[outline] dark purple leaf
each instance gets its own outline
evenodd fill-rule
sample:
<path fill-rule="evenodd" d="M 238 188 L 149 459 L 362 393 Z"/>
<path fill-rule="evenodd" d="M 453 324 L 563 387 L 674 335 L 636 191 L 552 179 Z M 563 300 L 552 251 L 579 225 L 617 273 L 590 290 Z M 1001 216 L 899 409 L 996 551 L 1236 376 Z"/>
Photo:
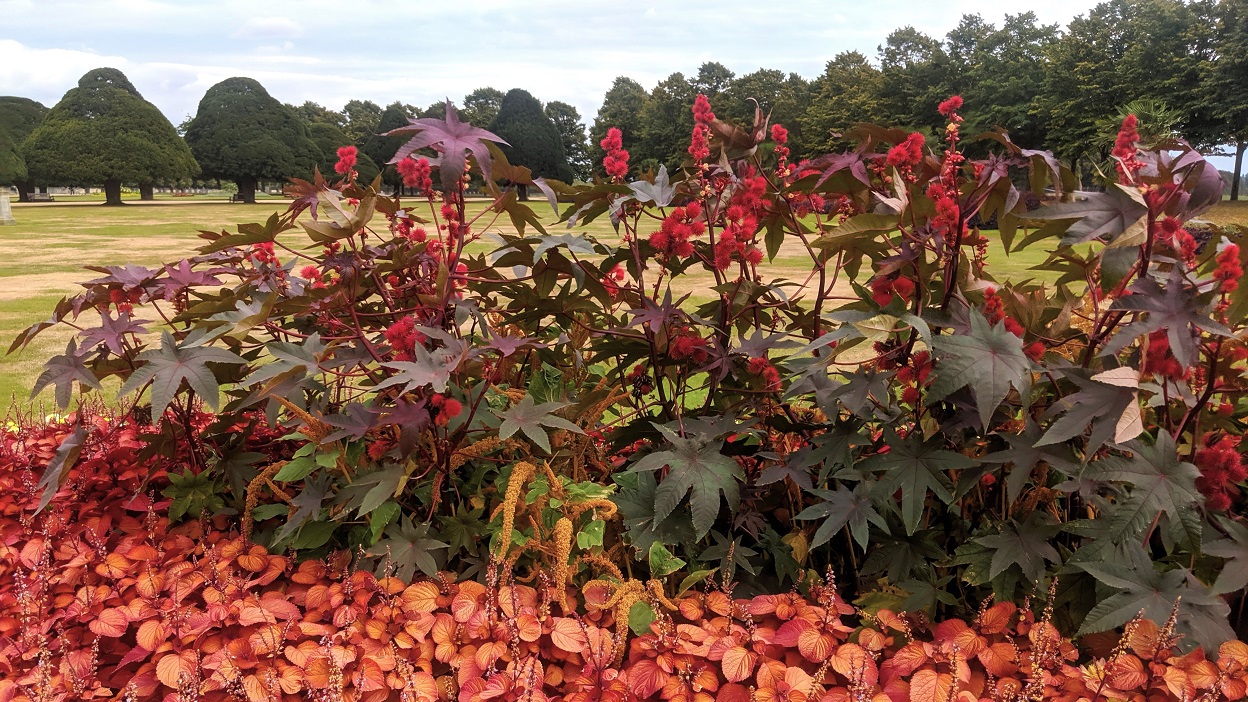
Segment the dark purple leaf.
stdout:
<path fill-rule="evenodd" d="M 410 125 L 386 132 L 383 136 L 400 136 L 413 135 L 411 139 L 399 149 L 389 163 L 397 163 L 422 148 L 433 148 L 442 155 L 432 160 L 439 168 L 443 190 L 453 188 L 464 174 L 464 160 L 467 154 L 474 156 L 486 180 L 491 181 L 491 159 L 486 141 L 510 145 L 504 140 L 490 132 L 459 120 L 457 111 L 448 99 L 445 119 L 426 118 L 410 119 Z"/>
<path fill-rule="evenodd" d="M 84 329 L 79 335 L 83 342 L 83 349 L 93 348 L 103 343 L 112 353 L 119 356 L 123 355 L 122 338 L 124 334 L 147 334 L 147 329 L 142 325 L 150 322 L 150 320 L 132 320 L 127 312 L 119 313 L 118 318 L 114 320 L 106 310 L 101 310 L 101 326 L 92 328 Z"/>

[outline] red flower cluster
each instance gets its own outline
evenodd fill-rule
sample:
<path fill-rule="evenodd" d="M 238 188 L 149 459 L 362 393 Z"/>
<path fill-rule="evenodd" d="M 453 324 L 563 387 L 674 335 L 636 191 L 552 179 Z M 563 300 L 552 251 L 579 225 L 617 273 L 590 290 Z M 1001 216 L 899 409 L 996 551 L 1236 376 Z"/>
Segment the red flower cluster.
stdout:
<path fill-rule="evenodd" d="M 947 117 L 952 115 L 963 106 L 963 99 L 959 95 L 954 95 L 943 101 L 939 104 L 938 109 L 939 114 Z"/>
<path fill-rule="evenodd" d="M 1118 162 L 1117 167 L 1120 177 L 1124 181 L 1133 181 L 1143 165 L 1138 158 L 1136 145 L 1139 140 L 1138 123 L 1136 116 L 1131 114 L 1125 117 L 1116 138 L 1115 145 L 1111 153 Z"/>
<path fill-rule="evenodd" d="M 324 280 L 323 274 L 319 267 L 312 265 L 307 265 L 301 269 L 299 275 L 310 282 L 312 288 L 320 289 L 326 287 Z"/>
<path fill-rule="evenodd" d="M 758 217 L 764 206 L 763 197 L 768 183 L 764 177 L 743 174 L 739 185 L 730 198 L 724 213 L 724 222 L 715 244 L 713 264 L 719 270 L 726 270 L 735 258 L 755 266 L 763 260 L 763 252 L 755 245 L 755 236 L 758 230 Z"/>
<path fill-rule="evenodd" d="M 628 168 L 629 152 L 623 149 L 621 130 L 615 127 L 610 127 L 607 132 L 605 138 L 600 141 L 600 146 L 606 153 L 603 161 L 603 165 L 607 175 L 617 181 L 621 181 L 627 176 Z"/>
<path fill-rule="evenodd" d="M 1231 293 L 1237 289 L 1239 280 L 1243 275 L 1243 268 L 1239 259 L 1240 255 L 1239 245 L 1234 244 L 1227 244 L 1216 256 L 1217 266 L 1213 275 L 1214 279 L 1220 281 L 1220 288 L 1223 293 Z"/>
<path fill-rule="evenodd" d="M 781 388 L 781 381 L 778 369 L 764 356 L 749 358 L 748 367 L 750 372 L 761 379 L 766 390 L 773 392 L 778 392 Z"/>
<path fill-rule="evenodd" d="M 614 268 L 607 273 L 602 279 L 602 283 L 610 297 L 614 298 L 620 293 L 620 284 L 625 280 L 625 271 L 622 265 L 617 264 Z"/>
<path fill-rule="evenodd" d="M 691 239 L 703 235 L 706 230 L 706 223 L 701 220 L 702 214 L 701 204 L 694 201 L 683 207 L 676 207 L 663 219 L 660 229 L 650 235 L 648 243 L 662 256 L 684 258 L 693 255 L 694 249 Z"/>
<path fill-rule="evenodd" d="M 934 202 L 936 211 L 935 215 L 930 221 L 934 230 L 948 234 L 956 232 L 959 226 L 960 216 L 960 207 L 956 198 L 957 194 L 956 190 L 948 187 L 940 182 L 934 181 L 928 186 L 926 194 Z"/>
<path fill-rule="evenodd" d="M 1234 484 L 1245 480 L 1248 476 L 1248 466 L 1245 466 L 1239 447 L 1241 437 L 1223 436 L 1215 441 L 1213 435 L 1207 435 L 1204 440 L 1205 446 L 1196 452 L 1193 461 L 1201 471 L 1201 476 L 1196 479 L 1196 487 L 1206 498 L 1207 507 L 1212 510 L 1225 510 L 1230 508 L 1232 503 L 1232 495 L 1238 495 L 1238 489 Z"/>
<path fill-rule="evenodd" d="M 786 146 L 788 139 L 788 130 L 778 123 L 772 125 L 770 130 L 772 139 L 776 144 L 774 152 L 777 159 L 777 168 L 778 174 L 782 177 L 786 177 L 790 174 L 790 169 L 788 165 L 788 158 L 790 154 L 790 149 Z"/>
<path fill-rule="evenodd" d="M 1162 233 L 1161 242 L 1173 250 L 1177 256 L 1190 266 L 1194 265 L 1197 246 L 1196 240 L 1182 226 L 1182 222 L 1178 219 L 1167 215 L 1158 222 Z"/>
<path fill-rule="evenodd" d="M 920 398 L 919 387 L 926 387 L 929 383 L 929 376 L 933 368 L 933 363 L 928 351 L 920 351 L 913 354 L 910 359 L 911 364 L 900 368 L 897 373 L 896 380 L 906 386 L 903 390 L 901 396 L 901 402 L 916 406 Z"/>
<path fill-rule="evenodd" d="M 396 166 L 405 186 L 427 193 L 432 191 L 431 166 L 427 158 L 414 159 L 409 156 L 399 161 Z"/>
<path fill-rule="evenodd" d="M 987 321 L 995 325 L 999 322 L 1003 322 L 1006 330 L 1021 339 L 1025 338 L 1025 328 L 1015 319 L 1005 312 L 1004 300 L 996 289 L 988 289 L 986 293 L 983 313 Z M 1038 340 L 1024 346 L 1024 352 L 1032 361 L 1038 361 L 1043 355 L 1045 351 L 1045 345 Z"/>
<path fill-rule="evenodd" d="M 709 156 L 709 124 L 715 120 L 715 116 L 712 110 L 708 98 L 703 94 L 698 94 L 692 109 L 695 121 L 695 125 L 692 133 L 690 145 L 687 150 L 694 160 L 701 162 Z"/>
<path fill-rule="evenodd" d="M 390 345 L 395 361 L 414 361 L 414 349 L 416 344 L 424 344 L 428 338 L 416 329 L 416 320 L 411 316 L 405 316 L 392 324 L 384 330 L 383 336 Z"/>
<path fill-rule="evenodd" d="M 893 302 L 894 294 L 904 302 L 912 301 L 915 290 L 915 282 L 909 278 L 902 276 L 877 277 L 871 284 L 872 298 L 881 308 Z"/>
<path fill-rule="evenodd" d="M 886 161 L 888 165 L 900 169 L 907 170 L 921 163 L 923 159 L 924 137 L 915 131 L 909 135 L 903 142 L 892 147 L 887 154 Z"/>
<path fill-rule="evenodd" d="M 699 365 L 706 363 L 709 359 L 709 341 L 690 328 L 686 327 L 673 332 L 668 347 L 668 355 L 674 361 L 691 360 L 694 364 Z"/>
<path fill-rule="evenodd" d="M 1185 378 L 1190 374 L 1190 370 L 1183 367 L 1172 353 L 1166 330 L 1161 330 L 1150 333 L 1145 358 L 1144 372 L 1177 382 Z"/>
<path fill-rule="evenodd" d="M 335 172 L 341 174 L 347 174 L 356 166 L 358 152 L 357 147 L 351 145 L 337 148 L 338 160 L 334 167 Z"/>
<path fill-rule="evenodd" d="M 275 253 L 274 244 L 271 242 L 260 242 L 253 245 L 250 250 L 249 257 L 257 267 L 265 265 L 269 265 L 278 266 L 278 260 Z"/>
<path fill-rule="evenodd" d="M 435 424 L 442 426 L 446 426 L 450 419 L 457 417 L 461 414 L 463 407 L 462 403 L 458 400 L 454 398 L 446 397 L 441 394 L 434 394 L 430 399 L 430 405 L 434 408 L 435 416 Z"/>

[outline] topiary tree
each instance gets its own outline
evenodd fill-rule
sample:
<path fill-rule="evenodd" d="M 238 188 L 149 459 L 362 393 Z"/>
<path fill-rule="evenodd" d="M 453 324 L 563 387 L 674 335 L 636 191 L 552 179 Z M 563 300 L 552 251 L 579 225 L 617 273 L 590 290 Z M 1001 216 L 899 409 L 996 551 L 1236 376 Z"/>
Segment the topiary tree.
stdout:
<path fill-rule="evenodd" d="M 0 96 L 0 185 L 14 185 L 18 188 L 20 201 L 28 201 L 33 184 L 28 177 L 28 170 L 21 155 L 20 148 L 21 143 L 39 124 L 48 111 L 47 107 L 33 100 L 12 96 Z"/>
<path fill-rule="evenodd" d="M 152 183 L 186 180 L 198 174 L 199 168 L 192 154 L 167 118 L 153 105 L 145 100 L 125 76 L 116 68 L 99 68 L 86 73 L 24 140 L 20 149 L 31 179 L 41 183 L 71 185 L 103 185 L 108 205 L 121 205 L 120 190 L 123 183 L 139 185 L 146 199 L 150 199 Z"/>
<path fill-rule="evenodd" d="M 317 162 L 317 166 L 322 174 L 327 176 L 334 173 L 334 165 L 338 160 L 337 149 L 352 143 L 343 130 L 332 124 L 321 122 L 309 124 L 310 137 L 319 149 L 320 156 Z M 364 153 L 358 153 L 356 168 L 358 175 L 358 181 L 370 184 L 380 171 L 374 160 Z"/>
<path fill-rule="evenodd" d="M 269 95 L 260 83 L 250 78 L 233 77 L 216 84 L 207 91 L 186 131 L 186 140 L 208 177 L 232 180 L 237 184 L 239 196 L 243 202 L 254 203 L 257 184 L 261 180 L 285 180 L 293 176 L 307 176 L 322 154 L 310 137 L 307 124 L 293 111 Z"/>
<path fill-rule="evenodd" d="M 528 167 L 534 177 L 553 178 L 570 183 L 574 177 L 566 156 L 560 131 L 546 114 L 540 102 L 524 89 L 513 89 L 507 93 L 489 130 L 508 143 L 500 146 L 510 163 Z M 520 200 L 527 199 L 527 186 L 520 184 L 518 190 Z"/>
<path fill-rule="evenodd" d="M 397 189 L 402 187 L 402 180 L 394 166 L 385 165 L 399 148 L 408 140 L 404 136 L 383 136 L 387 132 L 408 125 L 412 114 L 408 107 L 397 101 L 387 107 L 376 124 L 375 133 L 371 133 L 365 137 L 360 148 L 362 154 L 367 156 L 382 169 L 383 184 Z"/>

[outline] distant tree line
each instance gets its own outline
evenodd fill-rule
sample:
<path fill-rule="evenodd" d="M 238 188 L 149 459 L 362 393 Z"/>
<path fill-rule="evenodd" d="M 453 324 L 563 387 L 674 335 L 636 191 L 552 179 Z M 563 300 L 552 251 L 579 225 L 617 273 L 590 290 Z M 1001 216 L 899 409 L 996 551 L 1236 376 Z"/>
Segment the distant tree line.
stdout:
<path fill-rule="evenodd" d="M 678 167 L 685 158 L 696 95 L 706 93 L 720 119 L 751 122 L 756 107 L 788 128 L 794 158 L 848 147 L 842 135 L 857 123 L 876 122 L 937 134 L 945 125 L 935 106 L 945 97 L 958 93 L 964 98 L 965 134 L 1001 127 L 1023 146 L 1052 149 L 1086 177 L 1106 165 L 1116 125 L 1127 112 L 1139 115 L 1146 138 L 1156 141 L 1180 137 L 1203 149 L 1232 145 L 1236 158 L 1229 195 L 1237 200 L 1248 135 L 1248 0 L 1108 0 L 1063 28 L 1039 23 L 1033 12 L 1007 15 L 1000 26 L 968 14 L 942 39 L 907 26 L 890 33 L 873 59 L 853 50 L 837 54 L 814 79 L 765 67 L 739 77 L 717 61 L 704 63 L 691 77 L 675 72 L 649 90 L 626 76 L 615 78 L 587 133 L 576 107 L 556 100 L 544 104 L 524 90 L 483 87 L 470 92 L 457 107 L 460 119 L 495 132 L 509 143 L 505 155 L 538 175 L 562 180 L 589 179 L 603 155 L 598 145 L 609 127 L 620 127 L 635 171 Z M 310 101 L 298 106 L 282 104 L 251 78 L 230 78 L 208 89 L 195 115 L 176 129 L 116 69 L 95 69 L 51 109 L 20 97 L 0 97 L 0 185 L 16 185 L 23 196 L 37 185 L 101 186 L 109 203 L 119 203 L 122 184 L 151 197 L 152 187 L 212 179 L 235 182 L 241 199 L 252 201 L 258 184 L 331 171 L 339 145 L 355 144 L 361 152 L 356 168 L 366 180 L 380 175 L 387 188 L 403 187 L 394 167 L 386 164 L 403 140 L 384 133 L 422 117 L 444 117 L 448 105 L 442 100 L 424 108 L 396 101 L 384 108 L 369 100 L 352 100 L 336 111 Z"/>

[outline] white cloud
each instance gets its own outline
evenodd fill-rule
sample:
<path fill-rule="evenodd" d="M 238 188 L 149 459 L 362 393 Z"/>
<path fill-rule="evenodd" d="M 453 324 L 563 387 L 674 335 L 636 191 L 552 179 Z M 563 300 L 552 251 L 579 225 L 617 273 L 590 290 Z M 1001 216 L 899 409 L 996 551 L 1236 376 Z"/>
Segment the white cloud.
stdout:
<path fill-rule="evenodd" d="M 271 40 L 275 39 L 296 38 L 303 36 L 304 28 L 292 19 L 285 17 L 250 17 L 230 36 L 235 38 Z"/>

